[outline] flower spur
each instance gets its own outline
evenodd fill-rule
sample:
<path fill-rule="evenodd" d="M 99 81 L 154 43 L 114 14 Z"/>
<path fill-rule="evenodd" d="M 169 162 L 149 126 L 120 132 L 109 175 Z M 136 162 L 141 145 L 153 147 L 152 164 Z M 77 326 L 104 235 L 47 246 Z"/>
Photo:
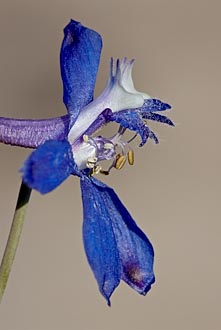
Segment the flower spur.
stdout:
<path fill-rule="evenodd" d="M 113 189 L 96 179 L 94 175 L 98 173 L 109 174 L 112 168 L 121 169 L 127 161 L 131 166 L 134 161 L 134 155 L 130 143 L 138 134 L 141 138 L 140 147 L 146 143 L 149 138 L 158 144 L 158 139 L 154 133 L 147 125 L 148 120 L 158 121 L 169 125 L 173 125 L 172 121 L 160 113 L 165 110 L 170 109 L 169 105 L 135 90 L 132 78 L 132 71 L 134 60 L 129 61 L 125 58 L 115 62 L 111 58 L 110 67 L 110 74 L 106 89 L 93 101 L 93 96 L 102 45 L 101 36 L 96 32 L 83 26 L 78 22 L 71 20 L 64 30 L 64 38 L 62 43 L 60 56 L 61 72 L 63 84 L 63 100 L 66 106 L 68 114 L 57 118 L 38 120 L 23 120 L 0 117 L 0 142 L 23 147 L 35 148 L 21 168 L 22 180 L 29 188 L 34 189 L 43 194 L 50 192 L 58 186 L 72 174 L 80 177 L 83 208 L 83 238 L 86 255 L 98 283 L 100 291 L 110 306 L 110 296 L 122 280 L 139 293 L 145 295 L 149 290 L 154 282 L 154 274 L 153 270 L 154 254 L 153 247 L 145 234 L 141 231 L 117 196 Z M 95 133 L 109 122 L 115 122 L 119 124 L 119 128 L 115 135 L 109 138 Z M 134 135 L 129 141 L 125 141 L 123 137 L 127 129 L 133 131 Z M 110 160 L 110 165 L 106 170 L 101 163 L 105 160 Z"/>

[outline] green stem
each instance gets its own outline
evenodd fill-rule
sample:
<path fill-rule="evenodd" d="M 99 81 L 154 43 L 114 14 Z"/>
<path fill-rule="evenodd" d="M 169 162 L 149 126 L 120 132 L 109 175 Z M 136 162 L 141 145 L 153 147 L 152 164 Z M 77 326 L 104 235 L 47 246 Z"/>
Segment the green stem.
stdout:
<path fill-rule="evenodd" d="M 16 207 L 13 220 L 10 231 L 6 247 L 4 253 L 2 261 L 0 267 L 0 302 L 1 302 L 7 283 L 12 265 L 14 260 L 19 241 L 23 226 L 26 211 L 28 203 L 30 198 L 31 192 L 30 188 L 26 186 L 24 182 L 22 182 L 21 185 L 18 198 Z"/>

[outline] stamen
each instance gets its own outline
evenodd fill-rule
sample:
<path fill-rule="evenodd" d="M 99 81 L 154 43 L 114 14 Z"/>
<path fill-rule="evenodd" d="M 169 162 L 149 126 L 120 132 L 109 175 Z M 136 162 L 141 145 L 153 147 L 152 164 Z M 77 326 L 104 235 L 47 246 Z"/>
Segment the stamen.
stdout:
<path fill-rule="evenodd" d="M 100 165 L 96 165 L 94 168 L 90 169 L 89 176 L 94 176 L 92 175 L 97 174 L 101 171 L 102 167 Z"/>
<path fill-rule="evenodd" d="M 118 131 L 119 134 L 122 135 L 125 133 L 126 129 L 126 128 L 120 125 Z"/>
<path fill-rule="evenodd" d="M 87 160 L 86 166 L 89 168 L 93 169 L 95 166 L 97 161 L 97 157 L 89 157 Z"/>
<path fill-rule="evenodd" d="M 131 148 L 128 152 L 127 156 L 128 160 L 128 163 L 131 165 L 135 164 L 134 163 L 134 152 Z"/>
<path fill-rule="evenodd" d="M 97 161 L 97 157 L 89 157 L 88 160 L 88 162 L 93 163 L 95 164 Z"/>
<path fill-rule="evenodd" d="M 114 167 L 119 170 L 122 169 L 126 162 L 126 156 L 121 154 L 118 154 L 116 158 L 116 163 L 115 161 Z"/>
<path fill-rule="evenodd" d="M 105 143 L 104 145 L 104 149 L 113 149 L 114 147 L 114 145 L 110 143 Z"/>
<path fill-rule="evenodd" d="M 135 134 L 129 141 L 124 141 L 121 139 L 125 132 L 126 128 L 120 125 L 117 132 L 113 137 L 107 138 L 100 136 L 92 137 L 86 134 L 83 135 L 83 139 L 84 143 L 88 144 L 95 149 L 92 152 L 90 151 L 91 156 L 86 159 L 86 167 L 90 170 L 88 175 L 92 175 L 100 173 L 104 175 L 108 175 L 113 167 L 114 169 L 121 170 L 124 166 L 127 160 L 130 166 L 134 164 L 134 151 L 130 148 L 129 144 L 132 140 L 136 138 L 137 134 Z M 103 170 L 99 163 L 105 160 L 112 160 L 111 164 L 107 170 Z M 118 148 L 118 154 L 116 152 Z"/>
<path fill-rule="evenodd" d="M 94 138 L 87 136 L 87 141 L 86 142 L 93 146 L 94 146 L 94 147 L 96 150 L 97 153 L 98 147 L 98 146 Z"/>
<path fill-rule="evenodd" d="M 90 169 L 89 176 L 93 176 L 94 174 L 98 174 L 102 169 L 103 168 L 99 165 L 98 165 L 94 166 L 94 167 Z"/>
<path fill-rule="evenodd" d="M 137 136 L 137 132 L 132 138 L 127 141 L 127 143 L 129 143 L 133 141 Z"/>
<path fill-rule="evenodd" d="M 83 140 L 84 142 L 88 142 L 89 138 L 90 137 L 86 134 L 83 135 Z"/>
<path fill-rule="evenodd" d="M 103 168 L 99 165 L 96 165 L 93 169 L 93 173 L 96 174 L 98 174 L 102 169 Z"/>
<path fill-rule="evenodd" d="M 88 162 L 86 164 L 87 168 L 93 169 L 95 165 L 95 164 Z"/>

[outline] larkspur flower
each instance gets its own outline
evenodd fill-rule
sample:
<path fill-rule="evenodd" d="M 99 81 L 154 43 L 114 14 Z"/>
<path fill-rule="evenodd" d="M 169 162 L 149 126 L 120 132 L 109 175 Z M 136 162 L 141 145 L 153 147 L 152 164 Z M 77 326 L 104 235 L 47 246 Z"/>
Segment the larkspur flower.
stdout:
<path fill-rule="evenodd" d="M 101 36 L 96 32 L 83 26 L 78 22 L 71 20 L 64 30 L 64 37 L 61 49 L 60 59 L 64 93 L 63 100 L 67 108 L 68 114 L 60 117 L 44 120 L 23 120 L 0 117 L 0 142 L 23 147 L 36 148 L 24 163 L 21 171 L 23 180 L 27 186 L 44 194 L 53 190 L 72 174 L 80 177 L 83 206 L 83 235 L 84 245 L 88 261 L 92 269 L 102 294 L 110 305 L 110 296 L 122 280 L 139 293 L 145 295 L 149 290 L 154 282 L 154 274 L 153 269 L 154 253 L 152 245 L 146 236 L 138 227 L 126 209 L 112 189 L 93 176 L 98 173 L 108 174 L 112 168 L 121 169 L 128 158 L 129 164 L 133 164 L 133 152 L 130 143 L 137 134 L 141 139 L 140 146 L 144 145 L 149 137 L 157 144 L 158 140 L 154 133 L 147 125 L 147 120 L 152 120 L 173 125 L 170 119 L 158 113 L 171 108 L 169 105 L 135 90 L 131 74 L 134 60 L 129 61 L 125 58 L 117 61 L 111 59 L 110 66 L 110 76 L 106 87 L 99 97 L 93 100 L 93 95 L 102 46 Z M 115 135 L 109 138 L 96 134 L 97 130 L 110 122 L 115 122 L 119 124 L 119 128 Z M 122 138 L 127 128 L 135 133 L 134 137 L 127 141 Z M 110 160 L 110 166 L 106 170 L 101 167 L 104 160 Z"/>

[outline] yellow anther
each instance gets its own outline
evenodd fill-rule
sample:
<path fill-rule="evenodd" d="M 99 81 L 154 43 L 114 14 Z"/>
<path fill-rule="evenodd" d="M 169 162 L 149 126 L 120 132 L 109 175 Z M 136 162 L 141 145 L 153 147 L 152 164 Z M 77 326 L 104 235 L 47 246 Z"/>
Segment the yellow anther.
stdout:
<path fill-rule="evenodd" d="M 126 156 L 124 155 L 118 154 L 116 158 L 116 161 L 114 167 L 115 165 L 115 168 L 119 170 L 122 169 L 126 162 Z"/>
<path fill-rule="evenodd" d="M 97 157 L 89 157 L 87 160 L 86 166 L 89 168 L 94 168 L 95 165 L 97 161 Z"/>
<path fill-rule="evenodd" d="M 88 135 L 84 134 L 83 136 L 83 140 L 84 142 L 88 142 L 89 139 Z"/>
<path fill-rule="evenodd" d="M 94 166 L 95 166 L 97 161 L 97 157 L 89 157 L 87 160 L 86 166 L 89 168 L 94 168 Z"/>
<path fill-rule="evenodd" d="M 90 163 L 94 163 L 94 165 L 97 161 L 97 157 L 90 157 L 86 160 Z"/>
<path fill-rule="evenodd" d="M 131 166 L 132 165 L 134 164 L 134 151 L 130 149 L 127 154 L 128 162 Z"/>
<path fill-rule="evenodd" d="M 95 165 L 94 163 L 87 162 L 86 164 L 87 168 L 93 169 Z"/>
<path fill-rule="evenodd" d="M 96 165 L 93 169 L 93 174 L 97 174 L 101 171 L 102 167 L 100 165 Z"/>
<path fill-rule="evenodd" d="M 109 143 L 105 143 L 104 145 L 104 149 L 112 149 L 113 148 L 113 144 Z"/>
<path fill-rule="evenodd" d="M 103 168 L 99 165 L 98 165 L 94 166 L 94 167 L 90 169 L 89 176 L 93 176 L 94 174 L 98 174 L 102 169 Z"/>

